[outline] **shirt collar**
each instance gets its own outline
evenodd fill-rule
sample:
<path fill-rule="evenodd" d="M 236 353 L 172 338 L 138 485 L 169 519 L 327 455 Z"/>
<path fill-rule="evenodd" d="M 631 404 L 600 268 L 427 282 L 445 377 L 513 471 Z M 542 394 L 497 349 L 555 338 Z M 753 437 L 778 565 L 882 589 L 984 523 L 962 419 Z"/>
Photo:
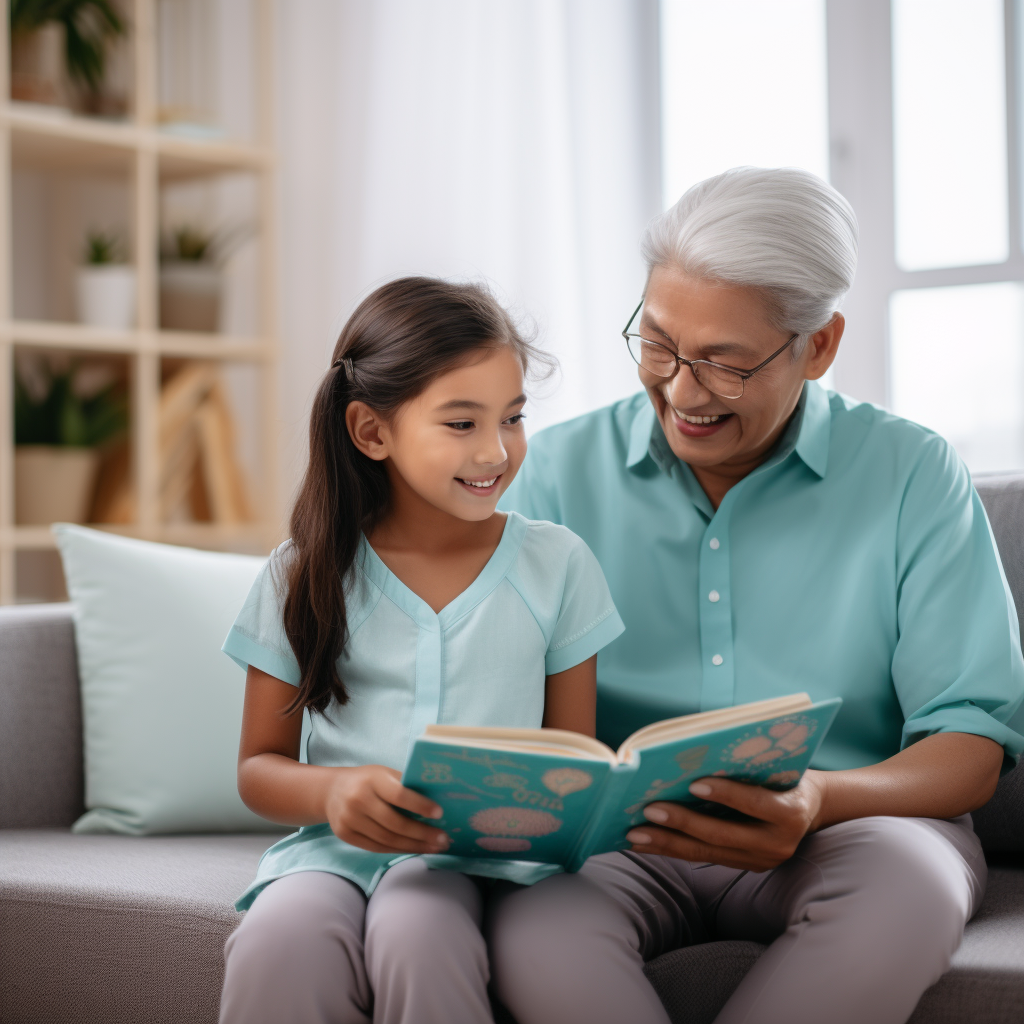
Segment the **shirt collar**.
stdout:
<path fill-rule="evenodd" d="M 827 468 L 830 438 L 831 415 L 828 396 L 824 389 L 814 381 L 807 381 L 794 414 L 770 460 L 771 464 L 777 464 L 793 452 L 820 478 L 824 478 Z M 651 403 L 647 400 L 637 412 L 631 427 L 626 462 L 627 468 L 633 469 L 649 458 L 666 474 L 678 460 L 668 445 Z"/>

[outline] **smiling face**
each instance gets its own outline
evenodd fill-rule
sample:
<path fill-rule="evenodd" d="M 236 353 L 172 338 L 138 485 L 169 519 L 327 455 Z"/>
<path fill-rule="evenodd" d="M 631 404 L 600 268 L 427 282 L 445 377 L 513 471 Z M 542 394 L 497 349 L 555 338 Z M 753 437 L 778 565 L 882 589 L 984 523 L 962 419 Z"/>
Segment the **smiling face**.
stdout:
<path fill-rule="evenodd" d="M 411 498 L 466 522 L 488 519 L 522 464 L 527 448 L 522 412 L 525 401 L 522 364 L 509 346 L 482 349 L 467 361 L 436 378 L 424 391 L 403 405 L 389 421 L 381 418 L 359 402 L 349 406 L 349 429 L 357 446 L 373 459 L 386 461 L 395 500 Z"/>
<path fill-rule="evenodd" d="M 685 365 L 668 381 L 639 367 L 639 377 L 648 393 L 673 453 L 692 467 L 707 491 L 710 477 L 734 483 L 762 463 L 796 407 L 804 380 L 820 377 L 832 362 L 842 331 L 842 317 L 837 315 L 829 326 L 814 335 L 796 360 L 787 349 L 746 382 L 742 398 L 724 399 L 704 388 Z M 647 339 L 662 343 L 687 359 L 705 359 L 743 370 L 752 369 L 785 344 L 791 335 L 774 328 L 767 318 L 764 298 L 756 289 L 701 280 L 673 267 L 658 266 L 651 272 L 639 327 L 632 328 Z"/>

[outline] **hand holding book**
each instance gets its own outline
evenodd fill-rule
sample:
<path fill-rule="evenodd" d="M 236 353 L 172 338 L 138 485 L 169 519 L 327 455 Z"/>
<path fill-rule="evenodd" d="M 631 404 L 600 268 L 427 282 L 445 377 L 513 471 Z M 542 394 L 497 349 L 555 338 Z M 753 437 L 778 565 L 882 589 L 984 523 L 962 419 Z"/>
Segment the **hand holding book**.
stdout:
<path fill-rule="evenodd" d="M 813 704 L 805 693 L 653 723 L 633 734 L 616 753 L 592 738 L 558 731 L 430 726 L 413 747 L 403 777 L 403 784 L 429 797 L 445 810 L 442 820 L 431 822 L 446 831 L 452 842 L 443 865 L 475 873 L 507 876 L 500 861 L 531 861 L 550 865 L 552 870 L 577 871 L 590 855 L 631 847 L 626 833 L 650 835 L 651 843 L 633 845 L 656 852 L 672 838 L 666 829 L 634 829 L 649 820 L 643 811 L 651 804 L 671 809 L 665 823 L 684 832 L 670 818 L 677 810 L 686 813 L 685 824 L 694 829 L 699 818 L 712 833 L 724 839 L 743 836 L 732 829 L 764 827 L 764 822 L 744 825 L 715 820 L 722 816 L 743 817 L 728 803 L 705 800 L 690 788 L 699 779 L 745 786 L 749 793 L 795 789 L 841 703 L 838 699 Z M 690 848 L 715 845 L 711 834 L 704 841 L 689 837 Z"/>
<path fill-rule="evenodd" d="M 790 858 L 805 835 L 812 830 L 821 802 L 818 780 L 826 773 L 807 771 L 796 787 L 781 792 L 724 778 L 703 778 L 689 787 L 693 795 L 736 812 L 735 820 L 700 813 L 680 803 L 661 802 L 648 805 L 644 810 L 645 823 L 630 830 L 626 836 L 634 851 L 669 856 L 694 862 L 708 862 L 739 869 L 760 872 L 772 869 Z"/>

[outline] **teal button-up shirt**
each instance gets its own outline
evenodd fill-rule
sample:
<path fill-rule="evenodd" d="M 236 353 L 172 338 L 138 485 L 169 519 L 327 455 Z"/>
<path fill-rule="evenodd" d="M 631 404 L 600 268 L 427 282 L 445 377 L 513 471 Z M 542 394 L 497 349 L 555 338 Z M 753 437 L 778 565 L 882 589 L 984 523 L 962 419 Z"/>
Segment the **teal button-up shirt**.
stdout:
<path fill-rule="evenodd" d="M 501 506 L 566 525 L 587 542 L 603 569 L 627 631 L 599 653 L 598 734 L 614 746 L 636 729 L 658 719 L 803 691 L 816 700 L 839 696 L 845 702 L 814 763 L 818 768 L 841 769 L 876 763 L 932 732 L 955 731 L 984 735 L 1004 746 L 1010 766 L 1024 747 L 1016 712 L 1024 697 L 1024 672 L 1017 617 L 983 506 L 961 461 L 947 442 L 921 426 L 807 383 L 794 416 L 769 459 L 730 490 L 716 512 L 690 469 L 672 453 L 645 393 L 541 432 L 532 439 L 527 459 Z"/>

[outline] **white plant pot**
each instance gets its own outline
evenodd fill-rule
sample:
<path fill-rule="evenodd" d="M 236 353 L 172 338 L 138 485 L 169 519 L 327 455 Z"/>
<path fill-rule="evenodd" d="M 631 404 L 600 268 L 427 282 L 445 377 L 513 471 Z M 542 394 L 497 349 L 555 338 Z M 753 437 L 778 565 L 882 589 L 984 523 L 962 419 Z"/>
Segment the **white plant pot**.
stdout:
<path fill-rule="evenodd" d="M 92 326 L 123 330 L 134 328 L 136 319 L 136 272 L 134 267 L 121 264 L 86 265 L 79 268 L 77 283 L 78 315 L 80 323 Z"/>
<path fill-rule="evenodd" d="M 220 313 L 222 289 L 222 271 L 216 264 L 199 261 L 168 261 L 160 265 L 160 328 L 168 330 L 215 332 L 220 329 Z"/>
<path fill-rule="evenodd" d="M 88 515 L 99 461 L 99 452 L 95 448 L 31 445 L 18 445 L 15 450 L 15 516 L 17 524 L 40 525 L 56 522 L 83 522 Z"/>

